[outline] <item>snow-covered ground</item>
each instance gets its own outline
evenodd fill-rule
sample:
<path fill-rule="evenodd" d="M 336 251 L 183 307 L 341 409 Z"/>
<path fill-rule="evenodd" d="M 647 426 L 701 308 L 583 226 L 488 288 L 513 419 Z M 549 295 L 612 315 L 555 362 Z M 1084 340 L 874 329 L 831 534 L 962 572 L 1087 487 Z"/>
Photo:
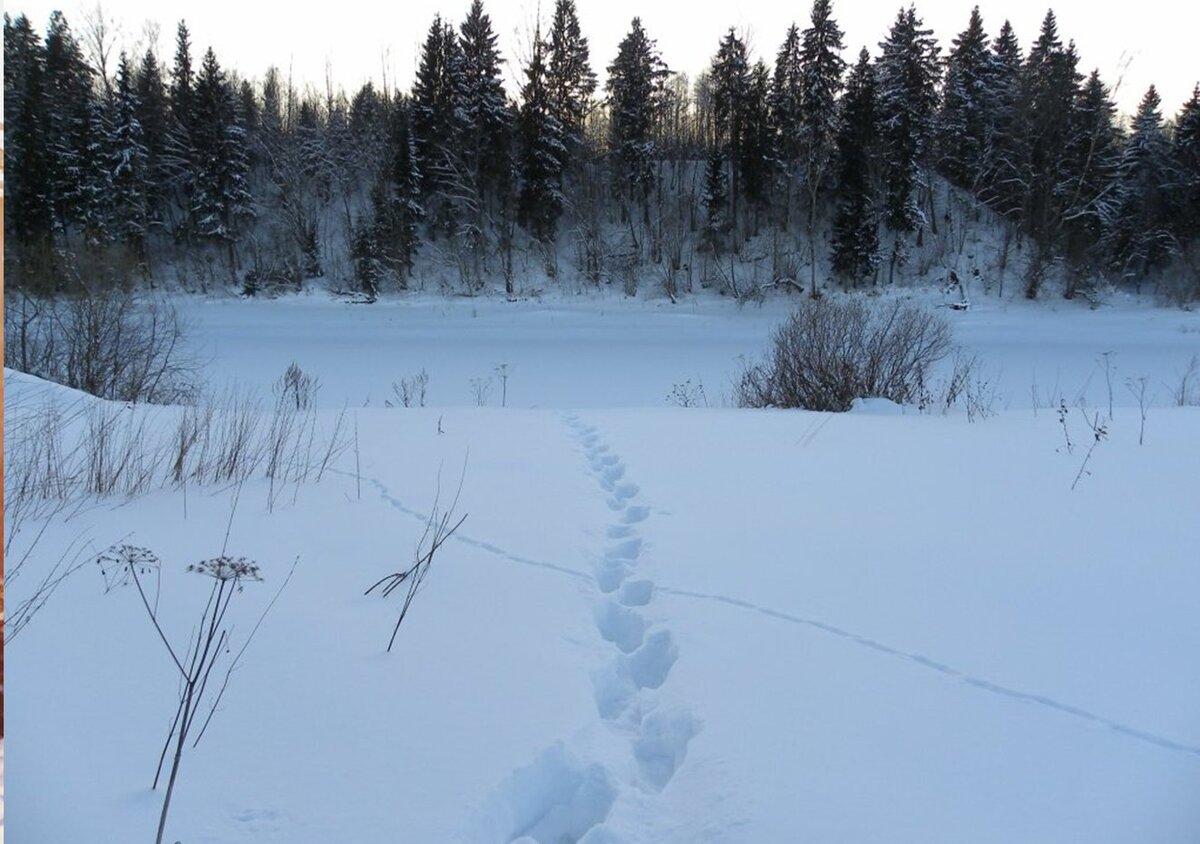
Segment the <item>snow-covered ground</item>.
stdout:
<path fill-rule="evenodd" d="M 783 307 L 474 302 L 350 305 L 304 300 L 187 303 L 210 360 L 209 379 L 266 386 L 292 359 L 321 378 L 323 415 L 350 404 L 360 443 L 332 472 L 268 512 L 265 481 L 230 489 L 158 491 L 130 501 L 103 501 L 48 529 L 38 548 L 45 560 L 81 534 L 98 550 L 121 540 L 153 548 L 164 560 L 161 601 L 169 632 L 185 636 L 204 591 L 186 565 L 228 549 L 260 562 L 266 582 L 245 587 L 234 624 L 245 631 L 300 557 L 294 575 L 256 636 L 207 735 L 185 758 L 166 840 L 186 842 L 420 842 L 955 841 L 1194 842 L 1200 834 L 1200 556 L 1200 407 L 1169 408 L 1168 393 L 1200 343 L 1200 316 L 1132 303 L 1092 312 L 1072 306 L 983 305 L 953 318 L 959 340 L 993 368 L 1003 396 L 990 420 L 892 411 L 876 402 L 848 414 L 667 407 L 673 383 L 702 379 L 713 405 L 745 354 L 757 354 Z M 131 589 L 106 591 L 91 566 L 65 582 L 8 651 L 7 825 L 14 841 L 151 841 L 161 798 L 148 788 L 174 706 L 173 668 Z M 384 651 L 398 602 L 362 594 L 374 580 L 408 562 L 441 477 L 443 504 L 466 460 L 461 531 L 442 550 L 390 654 Z M 1077 407 L 1068 412 L 1071 453 L 1049 399 L 1083 397 L 1107 418 L 1104 351 L 1116 386 L 1110 430 L 1072 491 L 1091 436 Z M 430 374 L 429 408 L 385 408 L 391 382 L 423 368 Z M 470 381 L 509 364 L 508 406 L 475 407 Z M 1156 392 L 1143 443 L 1125 379 L 1142 375 Z M 8 391 L 52 389 L 16 376 Z"/>
<path fill-rule="evenodd" d="M 269 301 L 185 298 L 176 301 L 193 328 L 213 388 L 231 381 L 266 389 L 293 360 L 322 380 L 319 401 L 326 407 L 380 405 L 393 398 L 391 385 L 424 369 L 429 374 L 428 403 L 443 406 L 474 406 L 473 380 L 492 381 L 488 404 L 501 403 L 497 365 L 508 364 L 508 407 L 536 408 L 661 407 L 675 383 L 702 383 L 711 404 L 718 404 L 741 368 L 739 360 L 761 354 L 768 332 L 789 311 L 789 296 L 743 306 L 715 297 L 669 302 L 580 297 L 508 303 L 499 298 L 382 300 L 372 305 L 348 304 L 315 294 Z M 940 311 L 953 323 L 959 344 L 976 354 L 1000 396 L 997 406 L 1030 407 L 1034 385 L 1041 404 L 1074 403 L 1082 391 L 1092 402 L 1107 401 L 1102 355 L 1107 351 L 1115 385 L 1114 402 L 1134 402 L 1120 383 L 1127 377 L 1153 376 L 1161 402 L 1200 345 L 1200 316 L 1114 295 L 1113 303 L 1093 312 L 1077 302 L 977 299 L 970 312 Z M 942 298 L 916 289 L 908 295 L 937 309 Z"/>

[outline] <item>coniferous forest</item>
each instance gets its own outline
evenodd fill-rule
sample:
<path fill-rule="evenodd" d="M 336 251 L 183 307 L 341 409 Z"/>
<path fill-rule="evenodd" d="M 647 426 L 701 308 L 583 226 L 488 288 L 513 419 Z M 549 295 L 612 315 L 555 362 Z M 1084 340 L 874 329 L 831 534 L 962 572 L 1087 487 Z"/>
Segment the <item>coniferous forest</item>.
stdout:
<path fill-rule="evenodd" d="M 1035 42 L 1020 44 L 1009 22 L 986 21 L 973 9 L 952 43 L 938 45 L 914 5 L 901 9 L 877 45 L 847 45 L 829 0 L 815 0 L 808 20 L 787 29 L 774 56 L 755 57 L 733 28 L 714 45 L 710 67 L 693 77 L 673 70 L 636 17 L 615 56 L 592 55 L 572 0 L 559 0 L 527 44 L 515 100 L 504 87 L 498 37 L 481 0 L 458 23 L 435 17 L 428 29 L 410 92 L 367 83 L 356 91 L 297 89 L 277 67 L 250 77 L 192 42 L 186 23 L 178 23 L 172 54 L 114 55 L 55 12 L 40 33 L 26 15 L 5 16 L 6 275 L 11 286 L 45 294 L 93 284 L 275 294 L 317 283 L 359 299 L 414 289 L 461 294 L 609 285 L 627 293 L 681 296 L 706 288 L 739 298 L 907 283 L 953 284 L 972 277 L 996 295 L 1089 297 L 1113 287 L 1162 293 L 1181 303 L 1200 297 L 1200 86 L 1185 103 L 1164 103 L 1151 86 L 1134 115 L 1118 115 L 1109 81 L 1079 63 L 1074 44 L 1047 11 Z"/>

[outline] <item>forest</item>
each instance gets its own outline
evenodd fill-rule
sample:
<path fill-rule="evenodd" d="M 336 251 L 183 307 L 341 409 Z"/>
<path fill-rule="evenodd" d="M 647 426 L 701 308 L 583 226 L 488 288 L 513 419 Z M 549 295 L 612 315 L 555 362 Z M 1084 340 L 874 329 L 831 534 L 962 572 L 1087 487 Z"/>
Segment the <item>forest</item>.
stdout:
<path fill-rule="evenodd" d="M 636 17 L 614 57 L 592 56 L 572 0 L 557 0 L 547 26 L 537 25 L 524 52 L 517 98 L 506 92 L 497 34 L 481 0 L 476 0 L 460 25 L 437 16 L 430 25 L 410 92 L 368 82 L 356 90 L 299 88 L 276 66 L 253 78 L 193 45 L 186 22 L 178 22 L 173 55 L 119 53 L 102 17 L 75 29 L 56 11 L 41 35 L 26 15 L 5 16 L 5 269 L 10 286 L 40 295 L 107 288 L 173 288 L 274 296 L 318 281 L 357 302 L 412 289 L 471 295 L 503 287 L 506 295 L 610 285 L 631 296 L 652 290 L 673 300 L 706 287 L 741 300 L 783 290 L 819 297 L 823 290 L 923 282 L 957 287 L 976 279 L 984 291 L 1015 295 L 1095 298 L 1105 289 L 1149 290 L 1181 305 L 1200 297 L 1200 85 L 1185 104 L 1164 104 L 1151 86 L 1132 117 L 1117 113 L 1110 81 L 1085 68 L 1049 10 L 1034 42 L 1023 47 L 1007 20 L 992 34 L 976 7 L 953 42 L 939 46 L 914 5 L 900 9 L 879 44 L 856 52 L 846 43 L 829 0 L 815 0 L 806 25 L 788 28 L 772 61 L 752 56 L 745 37 L 732 28 L 715 45 L 711 66 L 694 76 L 672 70 Z M 595 69 L 607 59 L 602 86 Z"/>

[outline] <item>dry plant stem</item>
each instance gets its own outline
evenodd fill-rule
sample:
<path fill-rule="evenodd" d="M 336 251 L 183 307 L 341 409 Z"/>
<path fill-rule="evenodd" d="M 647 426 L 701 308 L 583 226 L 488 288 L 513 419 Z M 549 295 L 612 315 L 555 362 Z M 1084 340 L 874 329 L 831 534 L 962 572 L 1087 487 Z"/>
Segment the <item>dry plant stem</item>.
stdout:
<path fill-rule="evenodd" d="M 440 547 L 454 535 L 466 518 L 467 514 L 455 519 L 455 512 L 465 479 L 466 463 L 464 459 L 463 469 L 455 495 L 449 506 L 443 513 L 440 509 L 440 478 L 433 506 L 423 532 L 417 544 L 414 563 L 409 567 L 382 577 L 365 591 L 363 595 L 368 595 L 378 589 L 383 597 L 388 597 L 402 586 L 406 586 L 406 592 L 386 650 L 391 651 L 400 628 L 422 583 L 430 570 L 435 556 Z"/>

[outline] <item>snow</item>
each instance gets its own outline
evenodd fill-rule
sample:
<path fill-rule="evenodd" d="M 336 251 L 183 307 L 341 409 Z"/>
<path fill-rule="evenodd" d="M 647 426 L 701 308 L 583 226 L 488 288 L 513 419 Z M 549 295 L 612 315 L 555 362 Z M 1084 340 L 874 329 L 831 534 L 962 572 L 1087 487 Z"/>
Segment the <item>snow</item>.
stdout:
<path fill-rule="evenodd" d="M 151 547 L 165 560 L 161 599 L 169 635 L 185 636 L 205 597 L 186 565 L 228 550 L 259 562 L 265 579 L 238 596 L 235 629 L 248 630 L 299 556 L 295 573 L 253 641 L 204 740 L 186 755 L 168 826 L 168 841 L 202 842 L 569 841 L 1194 841 L 1200 826 L 1200 628 L 1194 622 L 1200 583 L 1200 407 L 1168 407 L 1169 385 L 1200 347 L 1200 316 L 1128 302 L 1105 309 L 979 304 L 953 318 L 959 339 L 999 374 L 1005 397 L 984 422 L 867 402 L 859 412 L 744 411 L 715 405 L 743 354 L 757 354 L 783 308 L 587 302 L 433 302 L 345 305 L 312 298 L 272 302 L 190 301 L 183 303 L 208 351 L 210 380 L 265 387 L 294 359 L 321 378 L 324 415 L 350 403 L 360 442 L 329 475 L 268 512 L 265 481 L 227 490 L 157 491 L 133 500 L 103 500 L 47 528 L 37 555 L 46 564 L 81 534 L 98 551 L 120 541 Z M 6 822 L 14 841 L 151 840 L 162 798 L 149 788 L 177 690 L 170 661 L 129 588 L 107 592 L 91 566 L 68 579 L 7 651 Z M 462 529 L 442 550 L 390 654 L 384 651 L 398 604 L 362 592 L 410 559 L 440 481 L 444 502 L 466 460 Z M 1066 420 L 1077 446 L 1068 454 L 1050 396 L 1082 397 L 1107 417 L 1103 351 L 1115 371 L 1114 416 L 1077 489 L 1071 490 L 1090 433 L 1074 406 Z M 430 373 L 429 408 L 386 408 L 391 381 L 424 368 Z M 468 381 L 509 363 L 508 407 L 474 407 Z M 703 379 L 713 408 L 668 407 L 664 396 L 684 379 Z M 1138 413 L 1122 380 L 1146 375 L 1157 389 L 1140 447 Z M 63 390 L 6 370 L 8 391 Z"/>
<path fill-rule="evenodd" d="M 489 404 L 501 403 L 496 365 L 509 365 L 508 406 L 549 408 L 662 407 L 673 385 L 689 379 L 704 386 L 709 402 L 718 405 L 740 370 L 740 361 L 761 355 L 769 331 L 787 314 L 790 296 L 742 306 L 717 297 L 695 298 L 679 303 L 584 296 L 509 303 L 500 298 L 383 300 L 371 305 L 336 302 L 321 294 L 266 300 L 179 298 L 176 303 L 192 324 L 214 388 L 230 380 L 265 390 L 293 360 L 322 380 L 319 402 L 326 407 L 380 405 L 394 398 L 390 385 L 425 369 L 430 377 L 428 404 L 442 406 L 474 406 L 472 379 L 492 380 Z M 1041 404 L 1074 403 L 1081 393 L 1093 404 L 1107 401 L 1102 354 L 1109 352 L 1115 381 L 1114 403 L 1135 404 L 1121 383 L 1125 377 L 1152 376 L 1161 402 L 1200 345 L 1200 314 L 1155 307 L 1143 300 L 1115 296 L 1112 304 L 1095 311 L 1076 303 L 976 300 L 970 312 L 938 311 L 953 324 L 958 342 L 977 356 L 1005 406 L 1029 407 L 1034 384 Z M 907 294 L 936 308 L 943 303 L 938 297 L 915 290 Z"/>

